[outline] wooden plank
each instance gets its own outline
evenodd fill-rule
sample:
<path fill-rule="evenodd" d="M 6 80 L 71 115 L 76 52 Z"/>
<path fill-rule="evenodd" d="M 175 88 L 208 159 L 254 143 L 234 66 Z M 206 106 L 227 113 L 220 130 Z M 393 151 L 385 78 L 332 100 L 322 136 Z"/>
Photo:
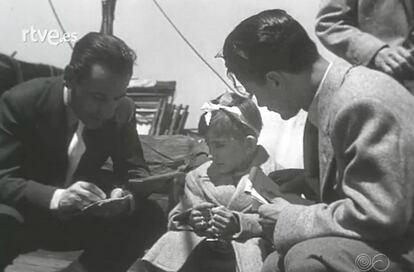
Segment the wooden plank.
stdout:
<path fill-rule="evenodd" d="M 81 254 L 81 251 L 59 252 L 41 250 L 30 252 L 30 253 L 19 255 L 14 261 L 12 265 L 8 266 L 5 270 L 5 272 L 53 272 L 57 271 L 66 267 Z M 137 260 L 131 267 L 127 272 L 142 272 L 144 271 L 140 263 L 140 260 Z"/>
<path fill-rule="evenodd" d="M 177 120 L 179 116 L 180 110 L 181 112 L 182 105 L 177 106 L 177 105 L 174 104 L 173 106 L 172 113 L 172 117 L 170 122 L 169 127 L 166 134 L 171 135 L 175 134 L 174 133 L 174 130 L 176 126 Z"/>
<path fill-rule="evenodd" d="M 68 261 L 72 261 L 76 259 L 82 252 L 81 250 L 73 251 L 52 251 L 42 250 L 37 250 L 27 254 L 29 255 L 42 257 L 49 258 L 56 258 Z"/>
<path fill-rule="evenodd" d="M 156 133 L 158 122 L 160 122 L 161 109 L 162 109 L 164 103 L 166 103 L 166 100 L 163 99 L 159 101 L 158 105 L 157 110 L 151 124 L 150 130 L 148 134 L 151 135 L 155 135 Z"/>
<path fill-rule="evenodd" d="M 52 272 L 56 271 L 56 268 L 53 268 L 45 266 L 39 266 L 27 264 L 23 264 L 17 263 L 19 264 L 14 265 L 11 267 L 6 269 L 5 272 Z"/>
<path fill-rule="evenodd" d="M 59 252 L 55 252 L 40 250 L 18 256 L 14 261 L 12 266 L 10 266 L 4 271 L 8 272 L 19 271 L 27 272 L 31 271 L 35 272 L 39 271 L 55 271 L 62 268 L 66 266 L 80 255 L 81 251 Z"/>
<path fill-rule="evenodd" d="M 180 115 L 180 119 L 177 127 L 176 130 L 175 134 L 181 134 L 183 132 L 184 128 L 189 112 L 189 107 L 187 104 L 183 109 L 181 114 Z"/>

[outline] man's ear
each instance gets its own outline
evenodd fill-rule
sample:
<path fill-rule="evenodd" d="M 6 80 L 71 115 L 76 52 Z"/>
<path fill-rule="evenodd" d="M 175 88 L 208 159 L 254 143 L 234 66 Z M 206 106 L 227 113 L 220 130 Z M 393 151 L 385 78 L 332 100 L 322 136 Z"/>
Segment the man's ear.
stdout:
<path fill-rule="evenodd" d="M 245 137 L 244 142 L 244 146 L 245 150 L 249 153 L 251 153 L 255 151 L 257 147 L 258 140 L 255 136 L 249 135 Z"/>
<path fill-rule="evenodd" d="M 282 73 L 281 73 L 277 71 L 270 71 L 265 74 L 266 84 L 268 84 L 274 89 L 284 89 L 285 85 L 286 85 L 285 78 Z"/>

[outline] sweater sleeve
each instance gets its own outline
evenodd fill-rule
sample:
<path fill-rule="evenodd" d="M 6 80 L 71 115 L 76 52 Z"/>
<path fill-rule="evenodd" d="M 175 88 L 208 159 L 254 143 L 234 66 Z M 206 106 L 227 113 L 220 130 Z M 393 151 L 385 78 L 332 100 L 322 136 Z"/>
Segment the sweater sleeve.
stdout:
<path fill-rule="evenodd" d="M 181 198 L 180 201 L 173 210 L 169 213 L 168 228 L 172 230 L 188 230 L 193 228 L 187 224 L 189 213 L 194 206 L 201 203 L 206 202 L 205 198 L 202 191 L 198 185 L 196 181 L 198 177 L 197 169 L 192 171 L 187 174 L 184 189 L 184 194 Z"/>
<path fill-rule="evenodd" d="M 407 128 L 403 128 L 391 109 L 379 102 L 361 100 L 339 111 L 334 120 L 333 130 L 330 136 L 335 155 L 334 159 L 337 167 L 335 180 L 325 180 L 326 184 L 330 184 L 341 196 L 338 200 L 328 204 L 324 203 L 307 206 L 287 204 L 279 216 L 276 225 L 274 233 L 274 242 L 279 251 L 284 252 L 297 243 L 311 238 L 327 236 L 339 236 L 378 242 L 401 238 L 407 230 L 412 216 L 413 198 L 412 173 L 409 169 L 413 160 L 414 148 L 410 134 Z"/>
<path fill-rule="evenodd" d="M 114 172 L 119 179 L 124 182 L 128 179 L 128 171 L 134 171 L 135 177 L 147 177 L 149 174 L 149 169 L 145 160 L 142 145 L 136 128 L 135 105 L 130 99 L 124 98 L 118 108 L 117 118 L 119 123 L 122 124 L 116 136 L 117 140 L 115 153 L 112 156 Z"/>
<path fill-rule="evenodd" d="M 262 236 L 263 232 L 261 224 L 259 222 L 260 217 L 259 214 L 255 213 L 250 213 L 234 212 L 237 216 L 239 220 L 240 226 L 240 231 L 234 235 L 233 236 L 234 239 L 239 240 L 246 240 L 251 238 L 256 237 Z"/>
<path fill-rule="evenodd" d="M 360 30 L 358 20 L 358 0 L 322 0 L 320 10 L 317 16 L 316 31 L 317 36 L 325 47 L 335 54 L 353 64 L 368 66 L 379 50 L 387 46 L 387 43 L 368 33 Z"/>

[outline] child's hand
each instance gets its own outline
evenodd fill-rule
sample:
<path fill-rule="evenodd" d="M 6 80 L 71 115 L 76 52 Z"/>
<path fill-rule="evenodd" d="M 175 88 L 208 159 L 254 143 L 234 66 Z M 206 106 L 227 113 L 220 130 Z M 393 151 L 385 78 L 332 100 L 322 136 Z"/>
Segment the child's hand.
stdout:
<path fill-rule="evenodd" d="M 219 206 L 211 209 L 212 214 L 212 218 L 211 222 L 212 226 L 211 231 L 217 236 L 222 237 L 226 237 L 231 236 L 240 231 L 239 223 L 236 215 L 230 210 L 223 206 Z"/>
<path fill-rule="evenodd" d="M 193 227 L 195 231 L 202 231 L 206 230 L 209 226 L 209 220 L 210 209 L 215 205 L 211 203 L 202 203 L 198 205 L 197 205 L 191 210 L 189 218 L 189 225 Z"/>

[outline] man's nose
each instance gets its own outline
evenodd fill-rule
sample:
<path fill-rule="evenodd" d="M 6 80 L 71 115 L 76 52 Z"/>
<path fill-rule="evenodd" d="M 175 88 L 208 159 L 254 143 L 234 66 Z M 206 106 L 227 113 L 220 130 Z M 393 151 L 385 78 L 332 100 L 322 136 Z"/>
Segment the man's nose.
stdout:
<path fill-rule="evenodd" d="M 257 103 L 259 107 L 263 107 L 267 105 L 264 104 L 266 104 L 263 98 L 262 100 L 262 97 L 260 97 L 256 95 L 255 95 Z"/>
<path fill-rule="evenodd" d="M 116 108 L 118 103 L 116 102 L 111 101 L 107 101 L 107 102 L 101 104 L 100 107 L 100 116 L 104 119 L 109 119 L 114 116 Z"/>

